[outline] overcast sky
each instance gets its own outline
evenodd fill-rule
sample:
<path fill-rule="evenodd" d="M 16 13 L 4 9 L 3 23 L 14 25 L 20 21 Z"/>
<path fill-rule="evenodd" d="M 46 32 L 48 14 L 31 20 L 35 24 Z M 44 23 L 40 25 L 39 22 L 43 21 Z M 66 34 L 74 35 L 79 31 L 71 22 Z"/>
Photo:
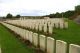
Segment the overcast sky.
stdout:
<path fill-rule="evenodd" d="M 75 6 L 80 4 L 80 0 L 0 0 L 0 16 L 6 16 L 7 13 L 10 13 L 14 15 L 18 14 L 26 16 L 35 16 L 44 15 L 52 13 L 60 12 L 64 12 L 68 10 L 74 10 L 74 8 Z"/>

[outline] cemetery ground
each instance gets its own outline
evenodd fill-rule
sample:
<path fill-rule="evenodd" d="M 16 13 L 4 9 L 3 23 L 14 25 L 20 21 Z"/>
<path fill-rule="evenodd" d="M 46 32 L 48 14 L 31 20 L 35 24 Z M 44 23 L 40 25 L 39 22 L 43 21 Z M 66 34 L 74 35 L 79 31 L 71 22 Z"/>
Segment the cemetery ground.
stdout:
<path fill-rule="evenodd" d="M 3 53 L 15 53 L 13 52 L 18 53 L 33 53 L 34 52 L 33 49 L 28 48 L 27 45 L 24 44 L 19 41 L 13 34 L 6 30 L 8 29 L 4 28 L 4 26 L 0 25 L 0 42 L 2 47 Z M 60 29 L 56 28 L 58 29 L 54 28 L 53 31 L 52 37 L 57 40 L 62 40 L 68 43 L 69 43 L 73 44 L 71 43 L 75 44 L 80 45 L 80 25 L 71 20 L 67 20 L 69 24 L 68 27 L 69 25 L 68 29 Z M 15 46 L 16 46 L 16 47 L 15 48 Z"/>
<path fill-rule="evenodd" d="M 68 20 L 69 27 L 67 28 L 69 29 L 63 29 L 65 30 L 61 29 L 54 29 L 54 32 L 55 34 L 51 36 L 55 38 L 55 39 L 62 40 L 68 43 L 72 43 L 75 44 L 80 45 L 80 25 L 71 20 Z"/>
<path fill-rule="evenodd" d="M 34 50 L 31 48 L 27 46 L 25 45 L 27 44 L 22 44 L 24 43 L 20 42 L 20 40 L 16 38 L 13 34 L 8 31 L 4 26 L 0 24 L 0 40 L 1 46 L 0 44 L 2 51 L 2 53 L 34 53 Z"/>

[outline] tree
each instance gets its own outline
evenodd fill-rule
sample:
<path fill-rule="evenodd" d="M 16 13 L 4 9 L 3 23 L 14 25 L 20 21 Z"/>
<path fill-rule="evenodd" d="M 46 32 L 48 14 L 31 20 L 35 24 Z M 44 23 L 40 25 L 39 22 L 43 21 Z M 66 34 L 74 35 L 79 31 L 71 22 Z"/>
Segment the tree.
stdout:
<path fill-rule="evenodd" d="M 16 18 L 20 18 L 20 15 L 16 15 Z"/>
<path fill-rule="evenodd" d="M 75 11 L 69 11 L 71 10 L 64 12 L 64 17 L 67 18 L 68 18 L 74 15 L 75 13 Z"/>
<path fill-rule="evenodd" d="M 75 7 L 75 12 L 79 14 L 80 14 L 80 5 L 76 6 Z"/>
<path fill-rule="evenodd" d="M 8 13 L 10 14 L 7 14 L 6 18 L 12 18 L 13 17 L 12 14 Z"/>
<path fill-rule="evenodd" d="M 62 17 L 61 13 L 57 12 L 56 11 L 55 18 L 61 18 Z"/>
<path fill-rule="evenodd" d="M 52 18 L 54 17 L 54 14 L 50 14 L 49 17 Z"/>

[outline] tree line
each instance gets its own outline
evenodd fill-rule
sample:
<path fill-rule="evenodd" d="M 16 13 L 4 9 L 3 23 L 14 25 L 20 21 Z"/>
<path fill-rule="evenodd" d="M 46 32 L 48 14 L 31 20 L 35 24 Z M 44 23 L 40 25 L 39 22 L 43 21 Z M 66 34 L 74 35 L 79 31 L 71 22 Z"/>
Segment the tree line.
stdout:
<path fill-rule="evenodd" d="M 47 17 L 54 18 L 63 18 L 61 17 L 69 18 L 76 17 L 74 16 L 80 15 L 80 5 L 76 5 L 78 6 L 75 6 L 75 10 L 69 10 L 65 12 L 59 13 L 59 12 L 48 15 L 46 15 Z"/>
<path fill-rule="evenodd" d="M 22 16 L 18 15 L 14 16 L 12 14 L 8 13 L 5 18 L 11 19 L 14 18 L 20 18 Z"/>

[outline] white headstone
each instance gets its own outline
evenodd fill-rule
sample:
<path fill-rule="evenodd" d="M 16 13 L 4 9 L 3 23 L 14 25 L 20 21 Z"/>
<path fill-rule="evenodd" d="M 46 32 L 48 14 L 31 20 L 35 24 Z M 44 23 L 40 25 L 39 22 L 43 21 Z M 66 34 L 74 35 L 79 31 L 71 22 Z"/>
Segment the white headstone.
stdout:
<path fill-rule="evenodd" d="M 44 24 L 43 30 L 45 31 L 43 32 L 47 32 L 47 24 Z"/>
<path fill-rule="evenodd" d="M 40 49 L 44 51 L 45 51 L 46 47 L 46 36 L 42 35 L 40 35 L 39 39 L 40 37 Z"/>
<path fill-rule="evenodd" d="M 39 39 L 38 41 L 38 35 L 39 34 L 35 33 L 33 35 L 33 43 L 37 48 L 38 44 Z"/>
<path fill-rule="evenodd" d="M 30 31 L 26 30 L 26 40 L 29 40 L 29 32 Z"/>
<path fill-rule="evenodd" d="M 53 32 L 53 27 L 51 25 L 47 27 L 49 27 L 49 30 L 48 30 L 51 35 Z"/>
<path fill-rule="evenodd" d="M 39 27 L 38 23 L 37 22 L 35 28 L 37 31 Z"/>
<path fill-rule="evenodd" d="M 39 27 L 39 31 L 42 31 L 42 25 L 40 23 Z"/>
<path fill-rule="evenodd" d="M 64 27 L 67 28 L 68 28 L 68 22 L 64 22 Z"/>
<path fill-rule="evenodd" d="M 25 40 L 26 38 L 26 31 L 27 30 L 23 29 L 23 36 Z"/>
<path fill-rule="evenodd" d="M 56 53 L 66 53 L 67 49 L 67 43 L 63 41 L 59 40 L 56 40 Z"/>
<path fill-rule="evenodd" d="M 60 29 L 63 29 L 64 28 L 64 24 L 65 23 L 61 22 L 58 24 L 60 25 Z"/>
<path fill-rule="evenodd" d="M 71 44 L 69 46 L 69 53 L 80 53 L 80 46 L 79 45 Z"/>
<path fill-rule="evenodd" d="M 32 44 L 33 40 L 33 32 L 31 31 L 29 31 L 29 40 Z"/>
<path fill-rule="evenodd" d="M 49 37 L 47 37 L 47 53 L 54 53 L 54 52 L 55 40 L 53 38 Z"/>
<path fill-rule="evenodd" d="M 59 23 L 55 23 L 55 28 L 59 28 Z"/>

